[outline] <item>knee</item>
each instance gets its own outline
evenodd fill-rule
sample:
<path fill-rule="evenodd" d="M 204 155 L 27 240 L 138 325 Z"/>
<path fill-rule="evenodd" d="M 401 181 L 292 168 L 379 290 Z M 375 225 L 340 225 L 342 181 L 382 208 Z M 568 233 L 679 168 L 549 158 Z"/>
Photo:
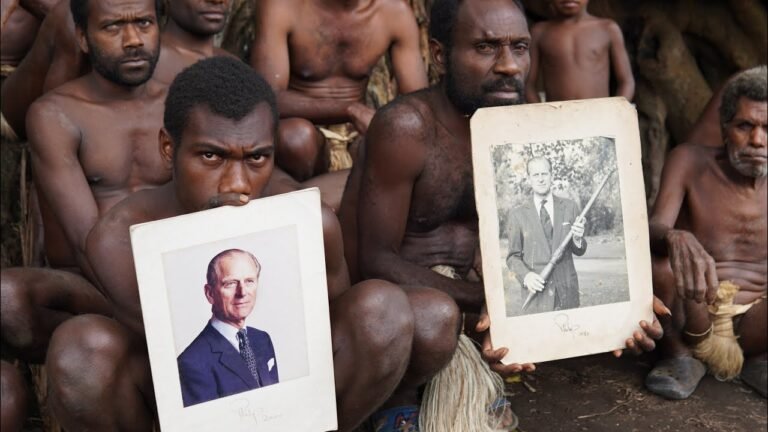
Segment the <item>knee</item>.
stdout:
<path fill-rule="evenodd" d="M 354 286 L 356 297 L 354 307 L 358 341 L 364 343 L 372 358 L 391 358 L 398 357 L 398 353 L 408 353 L 412 344 L 414 331 L 414 317 L 405 292 L 396 285 L 380 280 L 367 280 Z"/>
<path fill-rule="evenodd" d="M 277 163 L 297 180 L 303 181 L 309 178 L 314 174 L 315 168 L 321 155 L 324 138 L 313 124 L 305 119 L 297 118 L 288 118 L 280 121 L 278 131 L 279 139 L 277 155 Z"/>
<path fill-rule="evenodd" d="M 128 353 L 130 344 L 128 333 L 114 320 L 98 315 L 80 315 L 65 322 L 56 329 L 52 336 L 46 361 L 49 389 L 49 398 L 55 399 L 57 407 L 66 410 L 75 410 L 84 406 L 96 406 L 99 400 L 110 392 L 120 372 L 120 366 Z"/>
<path fill-rule="evenodd" d="M 422 356 L 429 362 L 438 364 L 449 361 L 456 349 L 461 321 L 461 313 L 455 301 L 445 293 L 431 288 L 422 288 L 409 292 L 409 300 L 415 316 L 414 352 L 418 355 Z"/>

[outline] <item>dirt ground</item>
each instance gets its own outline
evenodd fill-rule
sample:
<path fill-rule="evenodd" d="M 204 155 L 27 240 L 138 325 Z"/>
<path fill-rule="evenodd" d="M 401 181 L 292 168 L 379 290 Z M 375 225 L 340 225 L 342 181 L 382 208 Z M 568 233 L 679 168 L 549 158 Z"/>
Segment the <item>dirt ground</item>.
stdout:
<path fill-rule="evenodd" d="M 507 389 L 512 405 L 520 420 L 518 432 L 626 431 L 675 431 L 755 432 L 768 430 L 768 402 L 749 388 L 738 382 L 720 382 L 707 375 L 689 399 L 681 401 L 668 401 L 649 392 L 643 387 L 643 378 L 652 366 L 653 356 L 649 354 L 639 357 L 628 356 L 617 360 L 610 353 L 538 364 L 535 373 L 522 375 L 521 382 L 507 384 Z"/>

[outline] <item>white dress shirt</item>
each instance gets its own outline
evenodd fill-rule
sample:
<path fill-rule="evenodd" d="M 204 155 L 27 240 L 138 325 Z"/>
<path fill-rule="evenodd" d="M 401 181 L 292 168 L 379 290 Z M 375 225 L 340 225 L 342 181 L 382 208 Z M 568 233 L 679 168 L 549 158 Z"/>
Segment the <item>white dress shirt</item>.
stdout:
<path fill-rule="evenodd" d="M 238 339 L 237 334 L 239 329 L 218 319 L 214 317 L 210 320 L 212 327 L 217 330 L 225 339 L 231 343 L 238 352 L 240 352 Z"/>
<path fill-rule="evenodd" d="M 548 200 L 544 206 L 549 214 L 550 220 L 554 227 L 554 215 L 553 196 L 551 190 L 545 197 L 541 197 L 536 194 L 533 195 L 534 201 L 534 206 L 540 218 L 541 216 L 541 203 L 544 199 Z"/>

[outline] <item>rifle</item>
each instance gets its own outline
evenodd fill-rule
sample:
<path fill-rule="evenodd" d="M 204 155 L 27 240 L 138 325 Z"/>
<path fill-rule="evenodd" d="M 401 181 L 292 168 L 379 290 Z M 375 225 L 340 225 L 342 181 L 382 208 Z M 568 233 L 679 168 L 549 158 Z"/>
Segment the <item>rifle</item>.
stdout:
<path fill-rule="evenodd" d="M 546 282 L 548 278 L 551 274 L 556 264 L 560 259 L 569 243 L 572 239 L 573 235 L 572 229 L 569 229 L 569 231 L 559 246 L 554 252 L 548 263 L 541 272 L 539 276 Z M 604 187 L 611 175 L 615 172 L 616 168 L 613 168 L 602 181 L 589 200 L 578 217 L 577 220 L 584 218 L 593 205 L 597 197 Z M 522 307 L 522 311 L 525 311 L 530 302 L 538 292 L 529 292 L 529 293 Z"/>

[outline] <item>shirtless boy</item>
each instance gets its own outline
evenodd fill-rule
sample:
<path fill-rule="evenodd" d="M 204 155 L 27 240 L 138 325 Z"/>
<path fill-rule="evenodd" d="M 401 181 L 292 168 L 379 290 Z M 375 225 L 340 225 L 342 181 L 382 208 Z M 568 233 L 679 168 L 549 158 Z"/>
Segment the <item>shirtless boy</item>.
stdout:
<path fill-rule="evenodd" d="M 256 36 L 252 49 L 251 64 L 276 90 L 281 119 L 275 163 L 301 182 L 327 170 L 326 137 L 314 126 L 350 123 L 354 128 L 347 128 L 347 132 L 365 133 L 374 111 L 364 103 L 366 89 L 372 69 L 384 54 L 389 53 L 400 93 L 406 93 L 427 87 L 426 70 L 420 54 L 418 28 L 412 11 L 404 0 L 265 0 L 258 2 Z M 348 159 L 338 167 L 347 168 L 352 164 Z"/>
<path fill-rule="evenodd" d="M 729 280 L 740 288 L 732 302 L 741 305 L 753 304 L 746 313 L 733 315 L 733 329 L 745 360 L 741 373 L 742 380 L 766 397 L 766 330 L 768 313 L 766 306 L 768 247 L 766 172 L 768 108 L 766 68 L 762 66 L 740 74 L 726 85 L 719 110 L 724 147 L 707 147 L 692 143 L 679 146 L 671 152 L 663 170 L 659 194 L 650 219 L 650 235 L 652 250 L 656 255 L 653 266 L 654 292 L 673 310 L 672 319 L 662 320 L 666 335 L 660 344 L 664 357 L 646 378 L 646 386 L 652 391 L 670 399 L 686 399 L 695 389 L 705 372 L 704 364 L 692 356 L 692 351 L 718 332 L 707 308 L 714 303 L 720 282 Z M 711 360 L 707 367 L 718 369 Z"/>
<path fill-rule="evenodd" d="M 99 216 L 134 191 L 163 184 L 169 180 L 171 173 L 158 154 L 155 142 L 160 127 L 166 86 L 149 81 L 160 49 L 155 0 L 111 0 L 96 2 L 73 0 L 71 4 L 81 49 L 89 55 L 93 71 L 48 93 L 31 106 L 28 117 L 29 143 L 36 182 L 41 200 L 51 211 L 43 213 L 45 228 L 61 225 L 65 239 L 46 234 L 46 253 L 50 265 L 55 268 L 70 268 L 72 272 L 32 268 L 7 269 L 2 272 L 2 340 L 24 359 L 35 362 L 43 360 L 49 335 L 57 325 L 75 313 L 107 313 L 109 309 L 103 297 L 80 273 L 90 280 L 90 270 L 85 254 L 86 238 Z"/>
<path fill-rule="evenodd" d="M 70 430 L 150 430 L 155 410 L 128 229 L 130 225 L 179 215 L 221 205 L 242 205 L 261 196 L 272 170 L 277 119 L 275 99 L 269 85 L 250 68 L 237 60 L 225 57 L 213 57 L 199 62 L 182 72 L 170 87 L 160 139 L 160 149 L 166 164 L 173 167 L 173 181 L 161 187 L 136 193 L 119 204 L 99 222 L 88 239 L 88 254 L 100 284 L 115 307 L 117 321 L 102 316 L 86 315 L 73 318 L 57 329 L 53 337 L 47 361 L 50 380 L 49 403 L 64 428 Z M 407 298 L 399 288 L 382 281 L 369 281 L 350 287 L 343 251 L 339 225 L 333 213 L 323 210 L 324 231 L 339 421 L 339 430 L 348 431 L 359 423 L 390 394 L 404 372 L 410 353 L 414 325 Z M 117 395 L 121 398 L 103 398 L 104 394 Z"/>
<path fill-rule="evenodd" d="M 555 101 L 607 97 L 611 95 L 610 86 L 611 73 L 616 79 L 616 90 L 613 96 L 622 96 L 631 101 L 634 95 L 635 85 L 621 30 L 617 24 L 611 20 L 592 16 L 587 11 L 588 0 L 551 0 L 551 8 L 555 15 L 553 20 L 537 23 L 532 29 L 532 42 L 530 52 L 531 61 L 530 72 L 525 90 L 526 101 L 530 103 L 541 102 L 536 85 L 541 74 L 547 101 Z"/>

